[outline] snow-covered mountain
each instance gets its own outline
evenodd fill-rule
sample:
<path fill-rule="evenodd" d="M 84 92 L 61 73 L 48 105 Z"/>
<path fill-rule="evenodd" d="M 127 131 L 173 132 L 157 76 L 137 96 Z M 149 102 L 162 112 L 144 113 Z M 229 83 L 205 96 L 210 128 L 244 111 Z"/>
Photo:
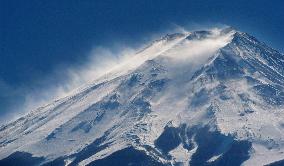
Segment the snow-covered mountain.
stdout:
<path fill-rule="evenodd" d="M 237 31 L 231 28 L 170 34 L 154 42 L 127 61 L 115 67 L 103 76 L 70 95 L 31 112 L 25 116 L 0 128 L 0 165 L 30 165 L 70 165 L 144 165 L 190 165 L 194 166 L 209 165 L 233 166 L 238 165 L 284 165 L 284 55 L 269 47 L 248 34 Z"/>

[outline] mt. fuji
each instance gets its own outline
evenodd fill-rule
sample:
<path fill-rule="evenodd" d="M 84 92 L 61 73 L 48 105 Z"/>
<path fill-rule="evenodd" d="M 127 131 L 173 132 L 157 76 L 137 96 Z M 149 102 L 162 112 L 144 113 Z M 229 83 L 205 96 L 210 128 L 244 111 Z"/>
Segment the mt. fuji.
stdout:
<path fill-rule="evenodd" d="M 261 165 L 284 165 L 284 55 L 266 45 L 248 34 L 229 28 L 170 34 L 156 41 L 130 58 L 90 83 L 78 89 L 72 94 L 32 111 L 15 121 L 0 127 L 0 165 L 27 166 L 37 165 L 54 166 L 96 165 L 100 166 L 111 165 L 184 165 L 199 166 L 204 165 L 225 166 L 246 165 L 250 166 Z"/>

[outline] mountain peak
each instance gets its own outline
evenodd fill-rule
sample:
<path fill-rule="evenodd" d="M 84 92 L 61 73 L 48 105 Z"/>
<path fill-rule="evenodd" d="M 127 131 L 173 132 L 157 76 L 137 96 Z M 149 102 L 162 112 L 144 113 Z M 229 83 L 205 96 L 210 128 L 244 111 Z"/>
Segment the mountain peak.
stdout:
<path fill-rule="evenodd" d="M 136 54 L 114 70 L 112 75 L 97 80 L 82 90 L 59 100 L 26 115 L 14 122 L 0 127 L 0 165 L 22 165 L 32 163 L 36 165 L 101 165 L 112 165 L 116 163 L 123 165 L 135 164 L 140 165 L 204 165 L 264 165 L 283 159 L 284 147 L 283 113 L 284 105 L 284 56 L 247 34 L 229 27 L 222 29 L 203 30 L 186 33 L 169 34 Z"/>

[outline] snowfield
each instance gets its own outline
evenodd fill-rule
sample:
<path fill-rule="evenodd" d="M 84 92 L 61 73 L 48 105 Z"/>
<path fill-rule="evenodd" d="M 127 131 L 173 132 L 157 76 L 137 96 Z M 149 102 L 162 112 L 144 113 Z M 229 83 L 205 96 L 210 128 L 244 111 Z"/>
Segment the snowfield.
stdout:
<path fill-rule="evenodd" d="M 69 95 L 31 112 L 15 121 L 0 127 L 0 165 L 113 165 L 169 165 L 190 165 L 194 166 L 207 165 L 233 166 L 238 165 L 284 165 L 284 55 L 269 47 L 248 34 L 229 28 L 171 34 L 156 41 L 130 58 L 125 59 L 122 63 L 112 68 L 99 78 L 75 91 Z"/>

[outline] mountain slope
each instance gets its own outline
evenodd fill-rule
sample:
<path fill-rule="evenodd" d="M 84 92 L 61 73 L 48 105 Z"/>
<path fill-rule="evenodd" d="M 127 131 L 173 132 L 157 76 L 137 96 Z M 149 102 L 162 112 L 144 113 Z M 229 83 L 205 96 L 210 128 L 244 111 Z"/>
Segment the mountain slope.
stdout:
<path fill-rule="evenodd" d="M 168 35 L 152 44 L 124 63 L 116 67 L 107 74 L 82 88 L 73 94 L 38 109 L 15 121 L 0 128 L 0 164 L 4 165 L 112 165 L 116 163 L 120 165 L 239 165 L 262 165 L 281 162 L 284 158 L 284 115 L 283 111 L 284 97 L 284 56 L 248 34 L 228 29 L 215 29 L 208 31 L 197 31 L 184 34 L 176 34 Z"/>

